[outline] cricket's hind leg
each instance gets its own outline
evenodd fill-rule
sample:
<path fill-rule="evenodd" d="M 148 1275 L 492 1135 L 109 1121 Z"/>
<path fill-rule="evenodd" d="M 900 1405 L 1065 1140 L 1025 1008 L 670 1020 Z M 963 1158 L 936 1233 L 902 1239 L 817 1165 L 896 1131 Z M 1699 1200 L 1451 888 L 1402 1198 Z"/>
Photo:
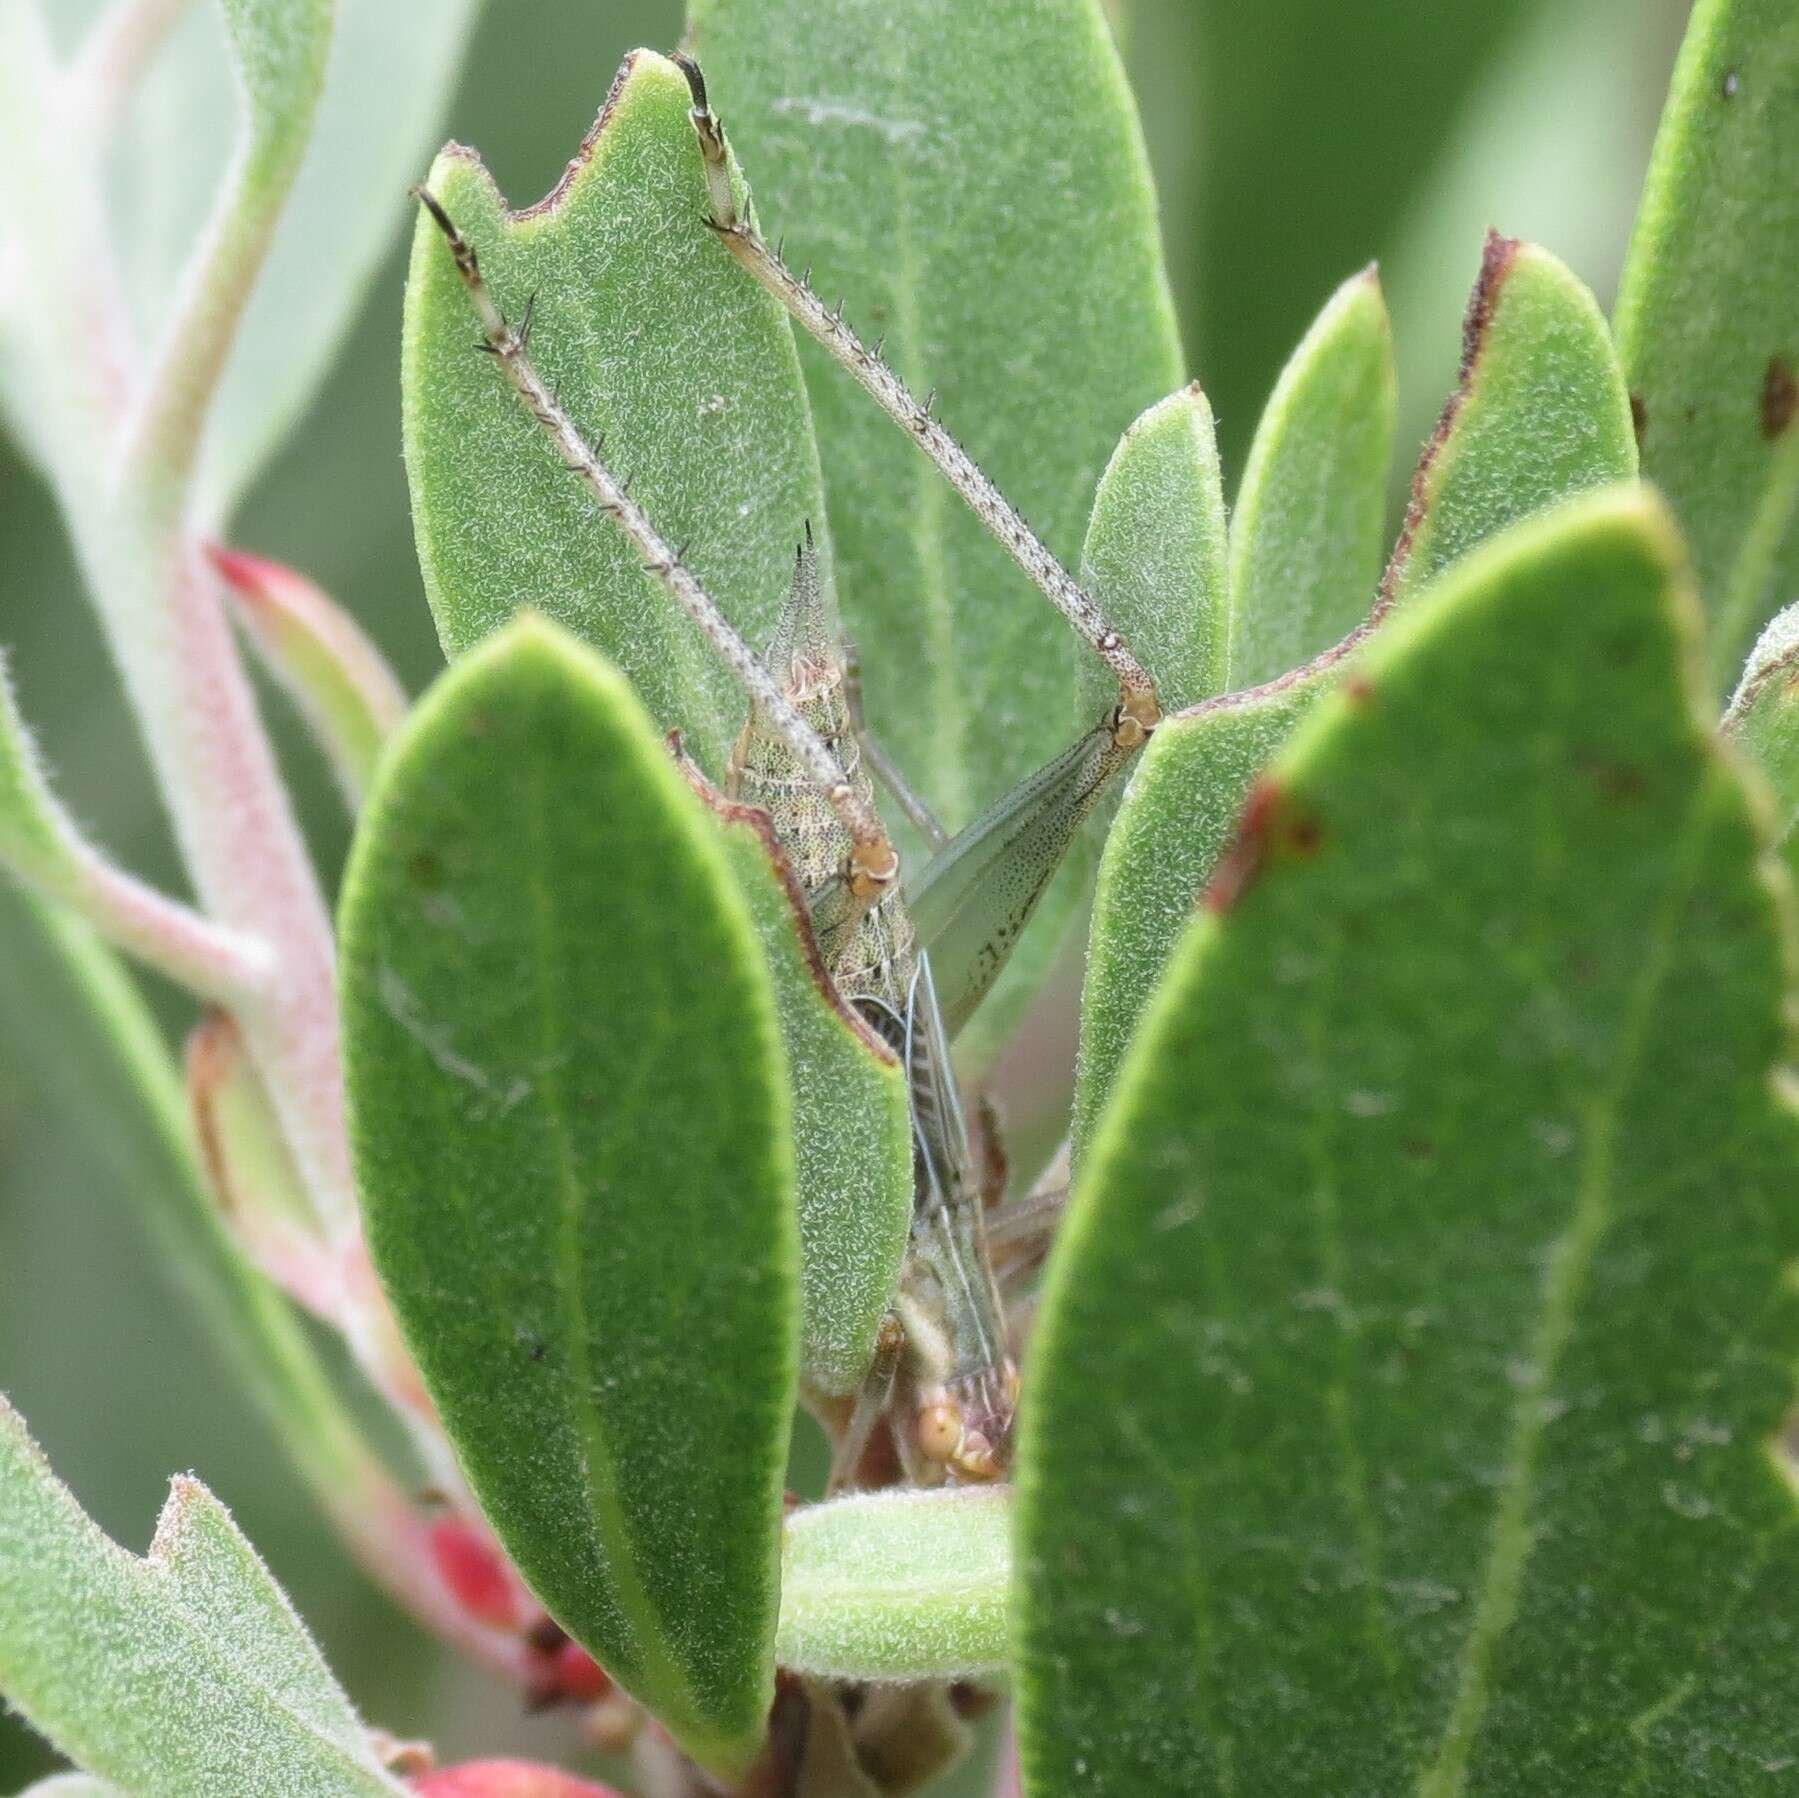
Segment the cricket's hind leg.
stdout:
<path fill-rule="evenodd" d="M 703 74 L 692 58 L 676 55 L 692 90 L 692 117 L 705 165 L 711 216 L 708 222 L 743 266 L 921 448 L 1005 550 L 1119 680 L 1120 697 L 1108 724 L 1120 749 L 1133 750 L 1145 742 L 1162 717 L 1153 679 L 1099 607 L 931 412 L 930 400 L 920 404 L 875 349 L 864 345 L 844 321 L 842 304 L 829 308 L 801 277 L 797 279 L 737 207 L 731 187 L 724 130 L 709 105 Z"/>

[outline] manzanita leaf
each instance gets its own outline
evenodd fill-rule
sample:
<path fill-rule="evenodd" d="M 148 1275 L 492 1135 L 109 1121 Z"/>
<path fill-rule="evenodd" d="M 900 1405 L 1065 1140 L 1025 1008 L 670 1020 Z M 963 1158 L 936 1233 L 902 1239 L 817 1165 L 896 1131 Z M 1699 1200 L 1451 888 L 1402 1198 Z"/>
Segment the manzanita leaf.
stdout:
<path fill-rule="evenodd" d="M 880 1681 L 968 1678 L 999 1670 L 1006 1660 L 1008 1594 L 1011 1571 L 1011 1491 L 1000 1487 L 855 1495 L 797 1511 L 789 1518 L 784 1538 L 782 1597 L 776 1652 L 782 1667 L 823 1678 Z"/>
<path fill-rule="evenodd" d="M 117 1786 L 81 1773 L 62 1773 L 49 1776 L 34 1783 L 20 1794 L 18 1798 L 129 1798 Z"/>
<path fill-rule="evenodd" d="M 772 1688 L 778 1525 L 795 1375 L 799 1304 L 789 1103 L 774 1004 L 754 925 L 708 818 L 624 678 L 555 625 L 527 618 L 451 667 L 416 709 L 384 760 L 352 856 L 342 909 L 347 1059 L 359 1182 L 376 1266 L 478 1498 L 516 1564 L 554 1616 L 710 1767 L 735 1770 L 755 1751 Z"/>
<path fill-rule="evenodd" d="M 844 295 L 849 320 L 922 399 L 935 388 L 940 416 L 1067 565 L 1076 565 L 1097 480 L 1125 427 L 1184 378 L 1140 132 L 1109 29 L 1097 0 L 775 0 L 695 0 L 689 36 L 727 130 L 752 178 L 763 228 L 828 296 Z M 1074 652 L 1066 629 L 914 447 L 825 356 L 802 344 L 838 547 L 841 604 L 862 654 L 873 729 L 952 832 L 1064 746 L 1077 723 Z"/>
<path fill-rule="evenodd" d="M 1618 346 L 1640 422 L 1645 473 L 1669 493 L 1693 551 L 1709 616 L 1714 680 L 1724 689 L 1771 606 L 1788 598 L 1799 573 L 1799 539 L 1789 527 L 1799 483 L 1799 12 L 1786 0 L 1700 0 L 1693 11 L 1653 156 L 1616 310 Z"/>
<path fill-rule="evenodd" d="M 684 76 L 666 59 L 641 51 L 626 60 L 598 121 L 557 188 L 537 206 L 511 214 L 478 158 L 453 144 L 436 161 L 427 184 L 477 251 L 496 299 L 515 321 L 532 304 L 531 354 L 560 399 L 669 542 L 677 546 L 740 631 L 757 646 L 771 634 L 804 524 L 823 529 L 823 497 L 804 393 L 787 321 L 705 227 L 705 181 Z M 571 475 L 490 357 L 474 353 L 475 315 L 439 231 L 421 218 L 408 283 L 403 351 L 405 438 L 417 544 L 428 596 L 447 652 L 461 653 L 527 605 L 552 616 L 619 664 L 664 728 L 679 728 L 698 761 L 716 780 L 748 707 L 742 693 L 703 638 L 644 571 L 631 547 Z"/>
<path fill-rule="evenodd" d="M 359 806 L 383 746 L 405 713 L 407 697 L 379 650 L 352 615 L 315 584 L 291 568 L 264 557 L 212 545 L 208 553 L 235 605 L 237 618 L 270 672 L 285 688 L 329 761 L 352 813 Z"/>
<path fill-rule="evenodd" d="M 1386 535 L 1386 498 L 1396 401 L 1391 329 L 1377 271 L 1372 266 L 1339 287 L 1286 365 L 1261 417 L 1243 474 L 1230 536 L 1229 683 L 1232 689 L 1255 687 L 1296 669 L 1346 635 L 1366 617 L 1374 601 Z"/>
<path fill-rule="evenodd" d="M 1588 289 L 1558 259 L 1536 246 L 1490 233 L 1465 323 L 1461 380 L 1418 467 L 1406 524 L 1387 573 L 1384 594 L 1388 601 L 1405 602 L 1477 543 L 1508 525 L 1580 492 L 1636 475 L 1637 459 L 1629 401 L 1603 316 Z"/>
<path fill-rule="evenodd" d="M 910 1228 L 913 1197 L 913 1141 L 905 1080 L 896 1058 L 838 994 L 823 965 L 793 872 L 773 844 L 766 812 L 713 799 L 730 864 L 750 907 L 772 980 L 794 1100 L 795 1171 L 801 1252 L 802 1380 L 818 1393 L 841 1396 L 857 1390 L 870 1364 L 877 1333 L 891 1303 Z"/>
<path fill-rule="evenodd" d="M 1655 500 L 1625 489 L 1583 500 L 1488 547 L 1359 654 L 1354 677 L 1307 722 L 1250 805 L 1231 898 L 1185 936 L 1118 1082 L 1050 1272 L 1022 1417 L 1017 1584 L 1023 1739 L 1033 1795 L 1319 1790 L 1348 1794 L 1777 1792 L 1793 1752 L 1789 1693 L 1799 1662 L 1799 1519 L 1782 1425 L 1792 1406 L 1799 1317 L 1789 1273 L 1799 1240 L 1791 1179 L 1799 1128 L 1775 1077 L 1788 1051 L 1789 911 L 1767 878 L 1761 818 L 1699 713 L 1698 615 L 1672 523 Z"/>
<path fill-rule="evenodd" d="M 366 1731 L 280 1589 L 218 1501 L 192 1478 L 174 1481 L 149 1552 L 140 1560 L 107 1539 L 55 1478 L 16 1411 L 0 1398 L 0 1692 L 71 1759 L 142 1798 L 239 1798 L 244 1792 L 277 1790 L 301 1798 L 370 1798 L 403 1790 L 382 1768 Z"/>
<path fill-rule="evenodd" d="M 343 334 L 395 238 L 401 219 L 400 199 L 433 143 L 483 0 L 334 0 L 336 23 L 331 59 L 305 161 L 295 179 L 269 259 L 244 317 L 229 369 L 215 402 L 201 477 L 206 514 L 222 520 L 246 492 L 323 381 Z M 144 179 L 154 180 L 175 161 L 160 152 L 182 130 L 191 137 L 196 104 L 191 100 L 157 108 L 158 143 L 143 154 Z M 158 218 L 180 213 L 179 196 L 166 196 Z"/>
<path fill-rule="evenodd" d="M 1117 445 L 1097 486 L 1081 558 L 1081 578 L 1156 678 L 1164 711 L 1170 713 L 1216 695 L 1227 687 L 1230 625 L 1226 567 L 1228 536 L 1223 487 L 1211 407 L 1196 382 L 1157 402 L 1132 423 Z M 1083 718 L 1093 723 L 1117 700 L 1117 683 L 1095 658 L 1082 658 Z"/>
<path fill-rule="evenodd" d="M 1308 709 L 1336 677 L 1329 667 L 1307 677 L 1221 698 L 1165 721 L 1147 747 L 1107 838 L 1099 869 L 1082 1002 L 1081 1031 L 1072 1130 L 1077 1161 L 1084 1156 L 1134 1031 L 1183 931 L 1201 904 L 1233 837 L 1247 791 Z"/>
<path fill-rule="evenodd" d="M 1794 820 L 1799 817 L 1799 606 L 1798 602 L 1779 613 L 1761 633 L 1722 721 L 1723 732 L 1746 749 L 1770 781 L 1778 807 L 1778 835 L 1790 839 Z"/>

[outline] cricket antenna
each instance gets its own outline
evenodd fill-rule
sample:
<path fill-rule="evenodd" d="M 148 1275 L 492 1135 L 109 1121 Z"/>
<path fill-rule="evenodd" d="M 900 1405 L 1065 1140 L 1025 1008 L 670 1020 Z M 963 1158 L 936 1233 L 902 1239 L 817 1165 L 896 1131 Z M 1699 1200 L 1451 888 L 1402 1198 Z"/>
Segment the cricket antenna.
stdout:
<path fill-rule="evenodd" d="M 478 314 L 485 342 L 510 383 L 555 446 L 566 467 L 584 484 L 601 509 L 618 523 L 646 569 L 702 631 L 797 758 L 806 775 L 835 812 L 851 841 L 846 883 L 859 915 L 871 907 L 898 881 L 899 859 L 870 799 L 853 786 L 833 751 L 806 721 L 681 558 L 581 434 L 531 362 L 522 333 L 511 328 L 483 276 L 476 253 L 437 198 L 421 185 L 411 190 L 441 231 Z"/>

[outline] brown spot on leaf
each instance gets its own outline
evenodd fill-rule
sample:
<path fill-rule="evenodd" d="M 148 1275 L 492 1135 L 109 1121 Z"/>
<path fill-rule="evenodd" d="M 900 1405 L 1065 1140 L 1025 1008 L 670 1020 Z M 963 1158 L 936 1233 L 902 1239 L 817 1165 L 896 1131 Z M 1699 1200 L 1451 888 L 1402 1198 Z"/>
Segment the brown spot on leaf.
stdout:
<path fill-rule="evenodd" d="M 1287 827 L 1284 840 L 1295 853 L 1305 857 L 1315 855 L 1321 846 L 1323 835 L 1322 826 L 1316 817 L 1307 816 L 1294 819 Z"/>
<path fill-rule="evenodd" d="M 1590 755 L 1578 758 L 1577 765 L 1593 782 L 1603 800 L 1614 805 L 1632 804 L 1643 798 L 1649 786 L 1642 768 L 1632 763 Z"/>
<path fill-rule="evenodd" d="M 1231 910 L 1263 869 L 1271 836 L 1285 804 L 1285 794 L 1279 783 L 1263 775 L 1252 784 L 1239 819 L 1236 836 L 1222 856 L 1202 896 L 1202 905 L 1217 915 Z"/>
<path fill-rule="evenodd" d="M 1635 441 L 1640 449 L 1644 441 L 1648 426 L 1648 413 L 1646 403 L 1639 392 L 1631 390 L 1628 397 Z"/>
<path fill-rule="evenodd" d="M 445 880 L 445 869 L 440 857 L 433 849 L 421 848 L 416 850 L 407 858 L 406 865 L 407 876 L 413 885 L 433 892 L 441 889 Z"/>
<path fill-rule="evenodd" d="M 1414 1135 L 1403 1140 L 1401 1144 L 1402 1151 L 1409 1160 L 1416 1162 L 1434 1161 L 1438 1152 L 1436 1143 L 1432 1139 Z"/>
<path fill-rule="evenodd" d="M 1760 410 L 1761 426 L 1764 437 L 1771 441 L 1778 439 L 1789 429 L 1799 411 L 1799 383 L 1796 379 L 1792 363 L 1784 357 L 1777 355 L 1770 358 L 1763 376 Z"/>
<path fill-rule="evenodd" d="M 1374 683 L 1363 674 L 1355 673 L 1345 677 L 1342 684 L 1342 692 L 1349 703 L 1359 708 L 1371 707 L 1376 700 L 1377 692 Z"/>

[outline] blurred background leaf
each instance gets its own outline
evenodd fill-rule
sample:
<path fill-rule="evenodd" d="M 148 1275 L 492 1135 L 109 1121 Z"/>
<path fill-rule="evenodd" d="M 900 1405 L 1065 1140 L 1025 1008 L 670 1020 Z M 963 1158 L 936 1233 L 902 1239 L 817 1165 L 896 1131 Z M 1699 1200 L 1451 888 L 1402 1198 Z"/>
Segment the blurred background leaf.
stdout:
<path fill-rule="evenodd" d="M 1607 307 L 1686 7 L 1684 0 L 1502 0 L 1471 10 L 1420 0 L 1270 0 L 1252 9 L 1209 0 L 1137 0 L 1126 44 L 1157 181 L 1190 374 L 1202 379 L 1218 413 L 1227 492 L 1234 492 L 1259 409 L 1281 365 L 1337 283 L 1373 257 L 1383 262 L 1401 372 L 1397 476 L 1402 481 L 1454 375 L 1461 314 L 1488 223 L 1543 243 L 1568 263 Z M 145 1247 L 129 1191 L 66 1106 L 83 1073 L 52 1016 L 18 986 L 11 900 L 0 901 L 0 1379 L 102 1526 L 138 1548 L 172 1469 L 199 1467 L 265 1555 L 365 1712 L 393 1730 L 435 1736 L 446 1758 L 509 1751 L 554 1758 L 568 1738 L 558 1719 L 521 1720 L 515 1699 L 436 1650 L 364 1584 L 322 1529 Z M 296 435 L 268 463 L 236 514 L 233 541 L 291 562 L 356 612 L 416 692 L 441 662 L 414 558 L 399 447 L 398 348 L 406 180 L 424 172 L 372 175 L 393 190 L 367 227 L 381 258 L 338 361 Z M 0 634 L 62 792 L 98 839 L 150 876 L 178 884 L 169 839 L 44 491 L 9 448 L 0 448 Z M 679 0 L 612 0 L 603 8 L 508 0 L 482 17 L 440 130 L 481 147 L 504 190 L 522 200 L 547 190 L 593 117 L 623 53 L 640 43 L 669 48 L 681 29 Z M 334 875 L 346 835 L 332 779 L 277 696 L 270 705 L 322 863 Z M 1059 1033 L 1045 1026 L 1003 1069 L 1017 1096 L 1073 1055 L 1068 992 Z M 53 1762 L 14 1720 L 0 1717 L 0 1790 L 13 1790 Z M 171 241 L 205 209 L 204 163 L 166 187 Z M 98 0 L 55 0 L 53 26 L 66 43 L 98 8 Z M 410 104 L 432 42 L 387 99 Z M 216 28 L 198 7 L 185 29 Z"/>

